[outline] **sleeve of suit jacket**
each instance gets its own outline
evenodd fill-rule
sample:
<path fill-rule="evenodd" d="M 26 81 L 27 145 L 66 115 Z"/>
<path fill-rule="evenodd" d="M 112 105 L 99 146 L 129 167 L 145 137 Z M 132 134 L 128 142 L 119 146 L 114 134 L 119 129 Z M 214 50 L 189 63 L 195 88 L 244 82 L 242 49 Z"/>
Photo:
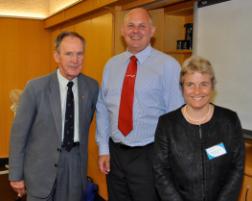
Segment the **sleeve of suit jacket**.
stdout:
<path fill-rule="evenodd" d="M 22 180 L 23 178 L 23 170 L 24 162 L 25 148 L 27 140 L 28 137 L 29 139 L 29 131 L 31 128 L 34 117 L 36 113 L 36 104 L 34 96 L 31 82 L 29 82 L 25 88 L 21 96 L 20 103 L 13 124 L 11 131 L 10 146 L 9 163 L 10 171 L 9 176 L 9 180 L 14 181 Z"/>

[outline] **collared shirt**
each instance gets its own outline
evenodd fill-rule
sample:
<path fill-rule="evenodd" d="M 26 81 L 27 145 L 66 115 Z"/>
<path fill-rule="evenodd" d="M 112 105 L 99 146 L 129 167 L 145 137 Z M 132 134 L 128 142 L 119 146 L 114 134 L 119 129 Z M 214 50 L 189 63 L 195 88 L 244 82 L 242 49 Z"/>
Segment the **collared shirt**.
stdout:
<path fill-rule="evenodd" d="M 63 142 L 64 134 L 65 115 L 66 108 L 66 104 L 67 92 L 68 88 L 67 85 L 69 81 L 69 80 L 62 76 L 58 68 L 57 73 L 57 75 L 59 83 L 60 93 L 61 102 L 62 126 L 62 140 Z M 74 80 L 70 80 L 74 82 L 72 89 L 74 96 L 74 142 L 79 142 L 79 109 L 78 90 L 78 79 L 76 78 L 72 79 Z"/>
<path fill-rule="evenodd" d="M 154 141 L 154 137 L 156 126 L 159 116 L 165 113 L 176 109 L 184 103 L 179 85 L 179 79 L 180 67 L 177 61 L 171 57 L 149 46 L 142 51 L 136 54 L 137 60 L 137 74 L 135 82 L 135 86 L 133 112 L 133 130 L 125 137 L 118 129 L 118 120 L 121 91 L 125 73 L 132 54 L 127 51 L 114 57 L 108 61 L 105 67 L 102 84 L 100 91 L 96 108 L 96 124 L 97 128 L 96 133 L 96 140 L 99 146 L 99 155 L 109 154 L 108 143 L 110 136 L 114 142 L 118 142 L 130 146 L 143 146 Z"/>

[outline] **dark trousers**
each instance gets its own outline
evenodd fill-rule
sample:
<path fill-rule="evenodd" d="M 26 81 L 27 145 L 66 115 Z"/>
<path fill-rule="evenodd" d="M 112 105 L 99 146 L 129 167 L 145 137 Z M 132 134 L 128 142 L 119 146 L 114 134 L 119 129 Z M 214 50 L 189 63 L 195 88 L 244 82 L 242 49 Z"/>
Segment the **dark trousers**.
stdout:
<path fill-rule="evenodd" d="M 110 140 L 110 162 L 111 170 L 107 177 L 108 189 L 109 197 L 109 201 L 158 201 L 157 194 L 155 190 L 154 183 L 154 179 L 152 167 L 153 144 L 148 145 L 140 147 L 130 147 L 116 143 Z"/>

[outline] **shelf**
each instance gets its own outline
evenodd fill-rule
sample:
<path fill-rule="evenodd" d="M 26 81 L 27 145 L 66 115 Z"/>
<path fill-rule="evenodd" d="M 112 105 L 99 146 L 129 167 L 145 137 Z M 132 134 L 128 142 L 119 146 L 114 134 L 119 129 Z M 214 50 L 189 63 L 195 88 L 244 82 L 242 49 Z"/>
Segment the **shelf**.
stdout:
<path fill-rule="evenodd" d="M 166 51 L 166 53 L 171 54 L 178 54 L 187 55 L 191 55 L 192 54 L 192 50 L 169 50 L 171 51 Z"/>
<path fill-rule="evenodd" d="M 192 55 L 192 50 L 169 50 L 164 52 L 167 53 L 167 54 L 172 56 L 182 65 L 184 61 Z"/>

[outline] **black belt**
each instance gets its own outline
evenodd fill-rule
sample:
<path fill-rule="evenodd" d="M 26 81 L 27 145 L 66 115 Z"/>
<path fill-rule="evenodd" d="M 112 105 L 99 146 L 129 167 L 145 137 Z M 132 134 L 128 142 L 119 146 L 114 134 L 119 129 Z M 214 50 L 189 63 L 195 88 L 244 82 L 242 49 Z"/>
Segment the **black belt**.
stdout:
<path fill-rule="evenodd" d="M 131 146 L 120 143 L 117 143 L 113 142 L 113 141 L 110 137 L 110 141 L 112 145 L 113 144 L 116 148 L 117 147 L 121 149 L 138 149 L 145 148 L 154 144 L 155 143 L 151 143 L 141 146 Z"/>

